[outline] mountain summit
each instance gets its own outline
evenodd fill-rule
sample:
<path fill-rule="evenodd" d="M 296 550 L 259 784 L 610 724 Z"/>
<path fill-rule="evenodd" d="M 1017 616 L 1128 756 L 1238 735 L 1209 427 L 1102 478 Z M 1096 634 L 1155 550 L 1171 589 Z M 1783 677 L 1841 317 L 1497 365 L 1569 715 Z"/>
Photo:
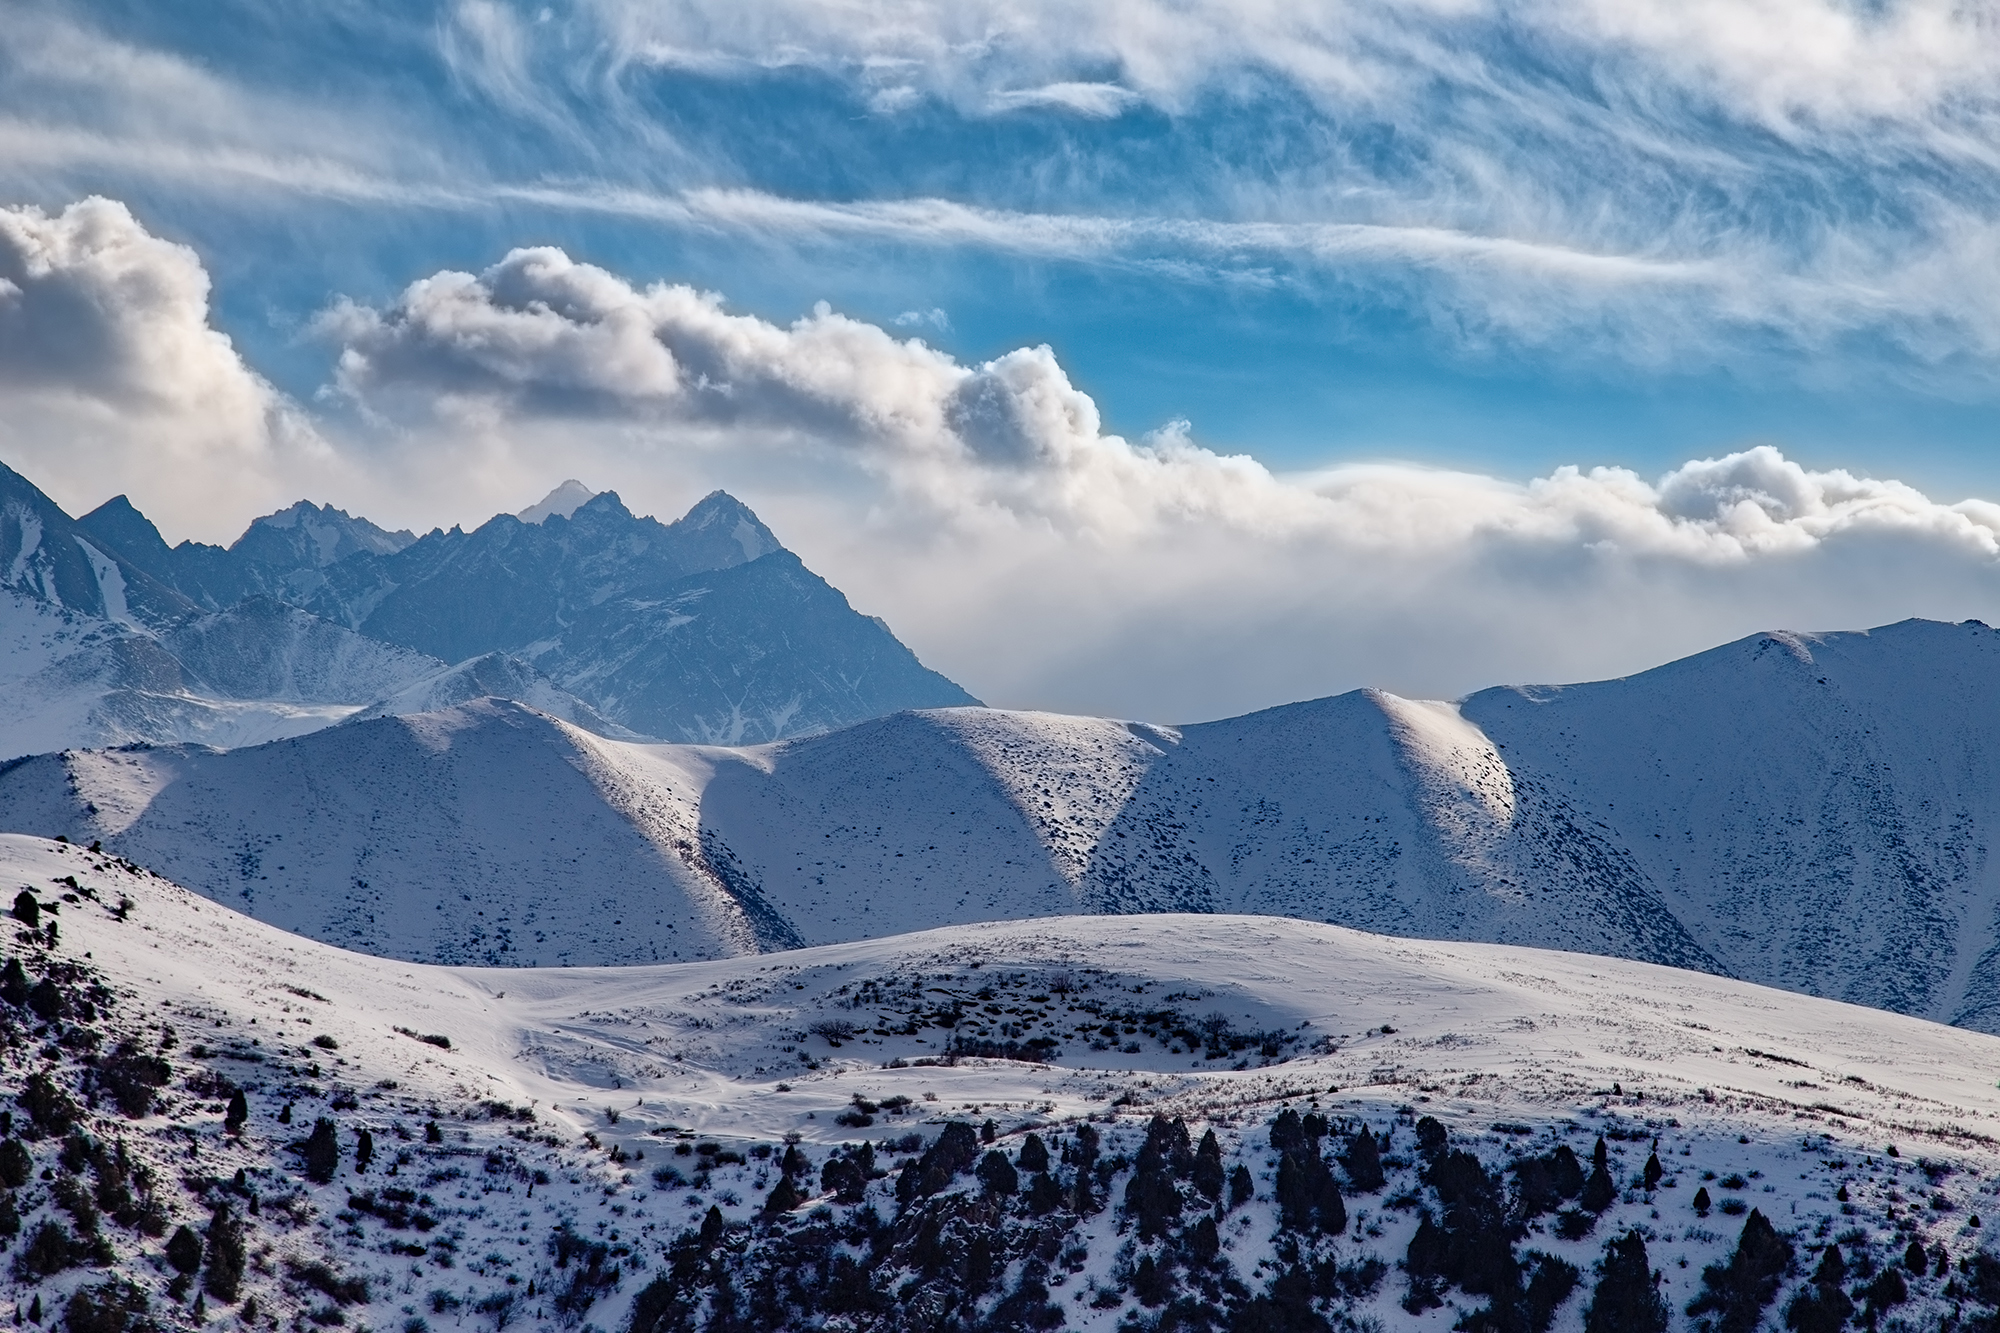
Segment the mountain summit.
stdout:
<path fill-rule="evenodd" d="M 572 478 L 564 481 L 540 501 L 518 512 L 516 517 L 525 523 L 538 524 L 552 515 L 567 518 L 597 494 L 578 480 Z"/>

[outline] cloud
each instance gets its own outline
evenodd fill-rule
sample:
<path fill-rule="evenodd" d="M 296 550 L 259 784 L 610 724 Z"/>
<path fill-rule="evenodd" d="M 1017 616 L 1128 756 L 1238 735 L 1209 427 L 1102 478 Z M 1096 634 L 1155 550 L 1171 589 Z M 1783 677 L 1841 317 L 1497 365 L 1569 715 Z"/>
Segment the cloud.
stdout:
<path fill-rule="evenodd" d="M 878 70 L 900 82 L 993 103 L 993 84 L 1036 88 L 1103 87 L 1176 111 L 1255 72 L 1277 72 L 1323 102 L 1347 104 L 1408 96 L 1414 85 L 1441 77 L 1470 88 L 1505 75 L 1485 54 L 1511 34 L 1511 55 L 1557 67 L 1567 56 L 1594 58 L 1605 94 L 1640 76 L 1729 115 L 1796 130 L 1807 119 L 1852 125 L 1973 113 L 1991 105 L 2000 43 L 1981 9 L 1934 0 L 1858 6 L 1835 0 L 1694 0 L 1444 0 L 1244 4 L 1233 0 L 1134 0 L 1114 6 L 1081 6 L 1062 0 L 923 0 L 830 7 L 804 0 L 768 0 L 751 6 L 704 0 L 664 7 L 637 0 L 600 0 L 592 7 L 627 59 L 701 68 L 786 65 Z"/>
<path fill-rule="evenodd" d="M 1183 720 L 1366 683 L 1445 695 L 1508 678 L 1570 678 L 1638 668 L 1759 627 L 1851 627 L 1919 614 L 1962 617 L 2000 610 L 2000 504 L 1939 502 L 1897 481 L 1808 468 L 1767 446 L 1691 462 L 1650 480 L 1625 469 L 1565 467 L 1526 482 L 1385 463 L 1288 476 L 1202 447 L 1182 422 L 1133 442 L 1105 431 L 1097 408 L 1044 346 L 970 364 L 822 307 L 786 326 L 728 311 L 720 296 L 666 283 L 643 288 L 551 249 L 517 250 L 482 274 L 436 274 L 380 310 L 343 303 L 321 325 L 340 345 L 339 392 L 417 439 L 482 437 L 505 466 L 581 469 L 638 503 L 727 484 L 757 503 L 811 562 L 979 693 L 1007 702 Z"/>
<path fill-rule="evenodd" d="M 385 310 L 342 301 L 321 318 L 321 333 L 339 343 L 338 389 L 369 411 L 404 417 L 479 409 L 488 417 L 616 420 L 674 430 L 733 430 L 741 441 L 812 442 L 950 515 L 993 509 L 1074 531 L 1134 531 L 1194 517 L 1267 533 L 1326 530 L 1359 547 L 1406 543 L 1413 514 L 1434 539 L 1458 544 L 1496 533 L 1514 540 L 1596 544 L 1705 561 L 1803 548 L 1852 528 L 1923 529 L 1990 557 L 1998 551 L 1990 507 L 1940 507 L 1903 484 L 1805 470 L 1767 447 L 1686 466 L 1651 485 L 1626 470 L 1565 468 L 1523 487 L 1411 468 L 1347 467 L 1299 478 L 1278 478 L 1250 458 L 1220 456 L 1194 443 L 1184 422 L 1134 444 L 1103 431 L 1096 403 L 1074 387 L 1048 347 L 1022 348 L 976 366 L 821 307 L 787 326 L 727 311 L 722 296 L 670 283 L 640 287 L 549 247 L 516 250 L 479 275 L 447 271 L 412 284 Z"/>
<path fill-rule="evenodd" d="M 391 215 L 413 211 L 563 210 L 792 246 L 917 245 L 1136 270 L 1166 281 L 1283 287 L 1341 308 L 1354 301 L 1417 316 L 1454 352 L 1504 347 L 1643 368 L 1737 366 L 1776 347 L 1769 372 L 1811 377 L 1829 360 L 1991 383 L 2000 368 L 2000 35 L 1977 9 L 1928 0 L 1857 6 L 1838 0 L 1438 0 L 1287 4 L 1146 0 L 1091 7 L 1056 0 L 866 3 L 589 0 L 548 15 L 493 0 L 460 0 L 423 22 L 373 0 L 305 7 L 298 48 L 197 60 L 33 8 L 0 30 L 0 178 L 21 198 L 63 198 L 132 181 L 227 204 L 339 201 Z M 771 130 L 726 91 L 680 106 L 662 72 L 766 82 L 740 103 L 797 115 L 786 98 L 811 95 L 840 184 L 763 149 Z M 966 174 L 967 144 L 1038 145 Z"/>
<path fill-rule="evenodd" d="M 1066 81 L 1030 88 L 1006 90 L 992 94 L 989 104 L 993 110 L 1054 109 L 1094 118 L 1113 118 L 1142 100 L 1137 93 L 1113 83 Z"/>
<path fill-rule="evenodd" d="M 151 235 L 121 203 L 92 197 L 51 216 L 35 208 L 0 209 L 0 441 L 10 461 L 72 507 L 95 505 L 120 485 L 148 494 L 170 519 L 217 536 L 216 516 L 279 497 L 301 467 L 323 464 L 329 457 L 310 424 L 264 380 L 246 367 L 228 338 L 209 324 L 209 276 L 193 250 Z"/>
<path fill-rule="evenodd" d="M 58 213 L 0 210 L 0 454 L 77 510 L 126 490 L 174 536 L 228 539 L 252 517 L 305 494 L 399 526 L 482 521 L 577 475 L 667 517 L 713 486 L 729 487 L 757 507 L 797 552 L 941 668 L 994 702 L 1173 720 L 1213 716 L 1366 684 L 1447 697 L 1499 680 L 1584 678 L 1638 669 L 1759 628 L 1847 628 L 1919 614 L 1950 618 L 2000 615 L 2000 504 L 1939 501 L 1897 481 L 1807 467 L 1769 447 L 1747 448 L 1647 478 L 1621 468 L 1568 466 L 1525 481 L 1382 462 L 1289 475 L 1206 448 L 1186 421 L 1131 440 L 1112 433 L 1048 347 L 1025 347 L 973 364 L 822 306 L 787 324 L 731 311 L 721 295 L 675 284 L 639 285 L 549 247 L 515 250 L 481 273 L 436 272 L 381 305 L 337 301 L 317 323 L 335 356 L 334 380 L 316 419 L 271 389 L 211 324 L 207 276 L 193 251 L 148 233 L 122 205 L 92 198 Z"/>

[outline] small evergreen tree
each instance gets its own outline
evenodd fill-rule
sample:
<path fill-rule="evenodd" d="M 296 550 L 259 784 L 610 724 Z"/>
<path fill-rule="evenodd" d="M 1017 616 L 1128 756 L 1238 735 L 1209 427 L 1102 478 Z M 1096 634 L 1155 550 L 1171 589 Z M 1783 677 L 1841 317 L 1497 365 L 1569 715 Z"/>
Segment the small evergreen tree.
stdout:
<path fill-rule="evenodd" d="M 1157 1264 L 1151 1255 L 1145 1255 L 1133 1273 L 1132 1284 L 1133 1292 L 1142 1305 L 1155 1308 L 1165 1304 L 1173 1297 L 1174 1283 L 1171 1269 L 1167 1265 Z"/>
<path fill-rule="evenodd" d="M 190 1227 L 182 1225 L 172 1234 L 165 1248 L 166 1257 L 176 1272 L 191 1275 L 199 1270 L 203 1254 L 203 1247 L 200 1239 Z"/>
<path fill-rule="evenodd" d="M 1213 1202 L 1220 1200 L 1225 1180 L 1225 1171 L 1218 1139 L 1212 1128 L 1206 1131 L 1195 1152 L 1192 1174 L 1193 1183 L 1202 1196 Z"/>
<path fill-rule="evenodd" d="M 768 1216 L 775 1216 L 791 1212 L 803 1201 L 803 1197 L 790 1176 L 781 1174 L 778 1180 L 771 1190 L 763 1206 L 764 1213 Z"/>
<path fill-rule="evenodd" d="M 1367 1194 L 1382 1188 L 1385 1178 L 1381 1162 L 1380 1149 L 1372 1132 L 1364 1124 L 1348 1142 L 1340 1159 L 1350 1185 L 1357 1193 Z"/>
<path fill-rule="evenodd" d="M 339 1153 L 336 1126 L 330 1118 L 318 1117 L 311 1133 L 301 1149 L 306 1176 L 315 1183 L 324 1184 L 331 1181 L 338 1167 Z"/>
<path fill-rule="evenodd" d="M 1010 1197 L 1018 1191 L 1018 1173 L 1003 1151 L 990 1150 L 981 1159 L 976 1174 L 986 1192 L 1003 1197 Z"/>
<path fill-rule="evenodd" d="M 204 1281 L 205 1291 L 225 1303 L 234 1303 L 239 1294 L 246 1261 L 245 1240 L 241 1223 L 229 1205 L 224 1203 L 216 1208 L 208 1228 L 206 1245 L 208 1265 Z"/>
<path fill-rule="evenodd" d="M 240 1135 L 249 1117 L 249 1112 L 246 1095 L 241 1088 L 232 1090 L 225 1114 L 224 1126 L 227 1133 L 233 1136 Z"/>
<path fill-rule="evenodd" d="M 9 1189 L 17 1189 L 26 1185 L 31 1177 L 33 1169 L 33 1157 L 18 1140 L 10 1138 L 0 1142 L 0 1184 Z"/>
<path fill-rule="evenodd" d="M 1901 1273 L 1894 1267 L 1884 1267 L 1860 1293 L 1865 1307 L 1864 1317 L 1871 1328 L 1876 1326 L 1884 1311 L 1907 1300 L 1909 1292 L 1907 1284 Z"/>
<path fill-rule="evenodd" d="M 1616 1199 L 1616 1188 L 1606 1167 L 1598 1163 L 1593 1168 L 1580 1196 L 1579 1202 L 1582 1208 L 1592 1214 L 1602 1214 Z"/>
<path fill-rule="evenodd" d="M 1784 1317 L 1785 1327 L 1795 1333 L 1836 1333 L 1845 1328 L 1853 1312 L 1853 1303 L 1842 1288 L 1846 1279 L 1845 1262 L 1837 1245 L 1828 1245 L 1809 1285 L 1796 1294 L 1786 1308 Z"/>
<path fill-rule="evenodd" d="M 1021 1170 L 1033 1173 L 1046 1172 L 1050 1165 L 1050 1157 L 1045 1143 L 1038 1134 L 1030 1133 L 1026 1138 L 1018 1155 L 1018 1164 Z"/>
<path fill-rule="evenodd" d="M 1745 1221 L 1736 1249 L 1727 1264 L 1707 1266 L 1703 1274 L 1703 1290 L 1687 1308 L 1690 1315 L 1715 1314 L 1714 1333 L 1752 1333 L 1766 1308 L 1775 1299 L 1781 1280 L 1793 1261 L 1793 1244 L 1777 1232 L 1759 1210 L 1753 1208 Z"/>
<path fill-rule="evenodd" d="M 357 1131 L 357 1144 L 355 1158 L 355 1169 L 357 1173 L 366 1173 L 375 1152 L 375 1147 L 371 1129 L 360 1127 Z"/>
<path fill-rule="evenodd" d="M 1636 1232 L 1630 1232 L 1608 1243 L 1600 1268 L 1600 1276 L 1584 1318 L 1585 1333 L 1666 1333 L 1669 1311 L 1655 1286 L 1644 1241 Z"/>

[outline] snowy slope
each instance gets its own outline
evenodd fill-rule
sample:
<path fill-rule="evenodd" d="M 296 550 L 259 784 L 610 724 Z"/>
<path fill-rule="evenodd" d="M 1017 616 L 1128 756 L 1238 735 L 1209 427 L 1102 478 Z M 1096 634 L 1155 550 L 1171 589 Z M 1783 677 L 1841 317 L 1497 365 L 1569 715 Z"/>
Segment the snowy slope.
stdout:
<path fill-rule="evenodd" d="M 224 746 L 250 745 L 316 730 L 351 714 L 355 706 L 314 699 L 233 700 L 206 689 L 152 634 L 51 605 L 40 598 L 0 589 L 0 758 L 72 747 L 184 742 Z"/>
<path fill-rule="evenodd" d="M 0 778 L 23 800 L 16 813 L 22 827 L 69 822 L 78 840 L 96 839 L 239 910 L 316 939 L 383 955 L 439 961 L 539 964 L 636 962 L 733 954 L 759 947 L 758 930 L 696 852 L 692 799 L 649 788 L 661 814 L 642 830 L 592 780 L 594 737 L 510 702 L 484 699 L 451 711 L 357 722 L 274 744 L 226 752 L 190 747 L 64 753 L 17 763 Z"/>
<path fill-rule="evenodd" d="M 1911 621 L 1862 634 L 1759 635 L 1626 680 L 1556 689 L 1486 691 L 1465 701 L 1464 712 L 1501 746 L 1512 772 L 1609 834 L 1628 859 L 1616 870 L 1623 883 L 1650 888 L 1727 971 L 1764 980 L 1790 979 L 1820 993 L 1991 1029 L 2000 1022 L 2000 954 L 1995 954 L 2000 867 L 1988 853 L 2000 828 L 2000 632 L 1975 622 L 1959 625 Z"/>
<path fill-rule="evenodd" d="M 1158 1316 L 1138 1299 L 1142 1266 L 1243 1324 L 1300 1272 L 1313 1326 L 1445 1331 L 1491 1299 L 1443 1282 L 1440 1307 L 1409 1313 L 1406 1261 L 1423 1218 L 1452 1220 L 1422 1167 L 1417 1119 L 1432 1116 L 1454 1150 L 1498 1180 L 1520 1262 L 1573 1270 L 1550 1327 L 1578 1332 L 1609 1241 L 1639 1237 L 1674 1320 L 1733 1248 L 1750 1206 L 1776 1226 L 1794 1259 L 1767 1302 L 1772 1321 L 1836 1243 L 1857 1299 L 1900 1272 L 1888 1327 L 1932 1328 L 1993 1301 L 1969 1272 L 1997 1206 L 2000 1039 L 1885 1013 L 1642 964 L 1500 946 L 1408 942 L 1300 922 L 1238 917 L 1075 918 L 970 927 L 740 960 L 664 967 L 480 971 L 388 962 L 301 941 L 79 848 L 0 836 L 0 875 L 29 886 L 61 928 L 56 944 L 15 932 L 31 980 L 60 964 L 111 992 L 41 1031 L 94 1035 L 47 1048 L 0 1047 L 10 1088 L 37 1066 L 80 1101 L 78 1048 L 136 1036 L 168 1057 L 172 1074 L 150 1111 L 126 1120 L 106 1101 L 85 1113 L 93 1139 L 148 1169 L 159 1232 L 230 1205 L 258 1254 L 243 1291 L 278 1322 L 334 1309 L 365 1326 L 625 1326 L 640 1291 L 691 1290 L 691 1328 L 716 1329 L 717 1276 L 754 1304 L 764 1272 L 784 1271 L 762 1329 L 820 1327 L 830 1254 L 869 1260 L 855 1280 L 880 1297 L 849 1315 L 850 1329 L 894 1328 L 893 1314 L 941 1301 L 972 1318 L 1033 1306 L 1039 1326 L 1105 1331 Z M 1285 1223 L 1274 1203 L 1273 1117 L 1282 1106 L 1325 1115 L 1336 1146 L 1364 1126 L 1387 1139 L 1379 1189 L 1329 1161 L 1347 1221 L 1330 1236 Z M 1184 1118 L 1190 1141 L 1214 1131 L 1224 1169 L 1245 1168 L 1251 1197 L 1209 1205 L 1185 1179 L 1171 1183 L 1166 1231 L 1134 1230 L 1135 1162 L 1153 1116 Z M 1586 1162 L 1601 1135 L 1614 1181 L 1600 1213 L 1526 1210 L 1505 1168 L 1564 1144 Z M 950 1120 L 992 1123 L 993 1148 L 1018 1165 L 1019 1194 L 991 1194 L 968 1172 L 904 1184 Z M 1085 1120 L 1099 1142 L 1092 1203 L 1037 1211 L 1027 1198 L 1029 1132 L 1055 1149 L 1049 1172 L 1068 1191 Z M 160 1240 L 101 1221 L 122 1274 L 179 1323 Z M 334 1122 L 339 1153 L 330 1182 L 313 1184 L 286 1148 L 319 1116 Z M 850 1202 L 825 1191 L 819 1168 L 865 1139 L 881 1175 Z M 5 1299 L 50 1309 L 107 1274 L 86 1267 L 16 1284 Z M 946 1044 L 1049 1037 L 1047 1062 L 945 1054 Z M 11 1196 L 30 1231 L 53 1219 L 52 1186 L 34 1180 Z M 709 1210 L 723 1226 L 716 1262 L 679 1266 Z M 769 1211 L 787 1139 L 797 1144 L 795 1207 Z M 240 1138 L 220 1125 L 228 1088 L 245 1089 L 249 1117 Z M 556 1253 L 562 1234 L 604 1245 L 601 1269 Z M 1216 1220 L 1214 1259 L 1190 1259 L 1204 1217 Z M 967 1269 L 968 1241 L 987 1245 L 997 1262 Z M 365 1171 L 353 1153 L 363 1127 L 377 1150 Z M 27 1144 L 52 1177 L 58 1143 Z"/>
<path fill-rule="evenodd" d="M 161 646 L 180 663 L 184 672 L 216 695 L 229 699 L 322 704 L 366 705 L 436 674 L 445 664 L 423 654 L 367 638 L 268 597 L 252 597 L 223 611 L 183 622 L 160 636 Z"/>
<path fill-rule="evenodd" d="M 433 712 L 482 699 L 496 698 L 514 701 L 597 734 L 624 739 L 638 739 L 638 735 L 609 721 L 586 703 L 556 686 L 547 676 L 525 662 L 505 654 L 492 653 L 450 666 L 436 664 L 434 669 L 370 704 L 354 716 L 355 720 Z"/>
<path fill-rule="evenodd" d="M 362 840 L 329 827 L 456 828 L 461 805 L 484 803 L 631 830 L 667 869 L 697 863 L 720 881 L 766 943 L 826 943 L 975 921 L 1078 912 L 1243 912 L 1284 915 L 1422 937 L 1535 944 L 1685 966 L 1985 1028 L 2000 1027 L 2000 871 L 1986 853 L 2000 827 L 2000 636 L 1983 626 L 1911 622 L 1864 634 L 1758 637 L 1621 682 L 1479 694 L 1459 704 L 1413 701 L 1370 690 L 1182 728 L 971 708 L 897 714 L 819 736 L 750 748 L 671 746 L 590 739 L 519 709 L 440 713 L 456 754 L 493 753 L 458 770 L 469 790 L 399 776 L 395 805 L 378 799 L 367 780 L 324 781 L 358 764 L 339 735 L 302 739 L 268 755 L 181 756 L 215 792 L 195 807 L 170 803 L 114 824 L 87 808 L 123 808 L 112 766 L 72 754 L 0 774 L 0 828 L 97 838 L 229 903 L 244 877 L 230 848 L 283 841 L 321 870 L 256 871 L 265 908 L 316 937 L 349 944 L 322 899 L 356 877 L 406 902 L 448 901 L 451 892 L 413 861 L 357 870 Z M 574 755 L 559 814 L 538 766 L 511 767 L 519 733 L 540 729 L 533 753 Z M 662 934 L 611 956 L 576 943 L 571 963 L 694 955 Z M 380 949 L 416 958 L 464 957 L 425 937 L 400 936 Z M 509 851 L 491 873 L 531 874 Z M 426 771 L 413 756 L 396 773 Z"/>

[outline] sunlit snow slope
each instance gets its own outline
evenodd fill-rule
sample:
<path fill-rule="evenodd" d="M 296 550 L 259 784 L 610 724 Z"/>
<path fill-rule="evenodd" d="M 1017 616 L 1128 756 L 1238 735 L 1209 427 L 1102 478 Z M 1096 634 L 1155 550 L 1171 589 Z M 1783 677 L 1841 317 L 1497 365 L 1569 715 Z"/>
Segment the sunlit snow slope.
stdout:
<path fill-rule="evenodd" d="M 1423 943 L 1271 918 L 1169 915 L 988 924 L 713 963 L 609 969 L 449 969 L 371 958 L 300 940 L 75 846 L 0 836 L 0 876 L 38 898 L 56 933 L 11 926 L 28 974 L 105 987 L 88 1011 L 0 1000 L 0 1018 L 52 1040 L 0 1046 L 11 1089 L 34 1067 L 81 1103 L 82 1051 L 134 1040 L 170 1061 L 156 1100 L 126 1118 L 107 1100 L 83 1112 L 92 1141 L 140 1166 L 159 1235 L 100 1221 L 120 1268 L 161 1311 L 183 1308 L 158 1257 L 165 1230 L 230 1206 L 268 1259 L 246 1275 L 246 1292 L 282 1323 L 339 1305 L 370 1328 L 476 1308 L 543 1326 L 625 1327 L 635 1295 L 671 1275 L 704 1216 L 727 1231 L 727 1273 L 747 1300 L 766 1264 L 814 1281 L 797 1250 L 822 1228 L 869 1254 L 886 1313 L 921 1297 L 991 1303 L 1025 1290 L 1069 1328 L 1110 1330 L 1145 1312 L 1134 1270 L 1142 1256 L 1179 1264 L 1182 1231 L 1213 1211 L 1220 1253 L 1177 1279 L 1191 1291 L 1225 1273 L 1231 1309 L 1268 1290 L 1297 1262 L 1346 1273 L 1316 1298 L 1324 1315 L 1396 1330 L 1448 1330 L 1488 1298 L 1444 1283 L 1437 1308 L 1408 1312 L 1405 1262 L 1421 1220 L 1440 1211 L 1419 1159 L 1421 1116 L 1501 1183 L 1522 1259 L 1576 1270 L 1552 1327 L 1577 1331 L 1607 1240 L 1642 1235 L 1666 1305 L 1678 1313 L 1731 1251 L 1750 1207 L 1777 1226 L 1799 1263 L 1772 1292 L 1771 1317 L 1802 1288 L 1819 1247 L 1838 1242 L 1853 1274 L 1901 1266 L 1906 1327 L 1936 1327 L 1968 1290 L 1954 1275 L 1978 1254 L 2000 1167 L 2000 1039 L 1895 1015 L 1650 965 L 1503 946 Z M 1301 1234 L 1278 1217 L 1273 1116 L 1282 1107 L 1324 1114 L 1336 1142 L 1367 1127 L 1383 1144 L 1384 1181 L 1372 1186 L 1335 1163 L 1348 1221 L 1329 1235 Z M 904 1178 L 950 1122 L 991 1123 L 993 1150 L 1017 1161 L 1025 1194 L 1030 1131 L 1052 1146 L 1049 1172 L 1068 1190 L 1088 1117 L 1098 1160 L 1089 1207 L 993 1195 L 964 1166 L 911 1192 Z M 1155 1115 L 1216 1135 L 1224 1169 L 1244 1168 L 1248 1193 L 1211 1206 L 1180 1184 L 1168 1235 L 1134 1234 L 1135 1160 Z M 1614 1181 L 1599 1211 L 1516 1211 L 1512 1167 L 1563 1146 L 1587 1162 L 1601 1135 Z M 975 1286 L 910 1242 L 932 1224 L 989 1236 L 1004 1261 Z M 88 1266 L 17 1284 L 3 1300 L 61 1310 L 68 1292 L 106 1278 Z M 339 1153 L 325 1184 L 305 1179 L 294 1144 L 320 1116 L 333 1124 Z M 879 1174 L 840 1196 L 820 1169 L 865 1140 Z M 28 1230 L 69 1221 L 33 1176 L 14 1201 Z M 580 1284 L 563 1233 L 607 1246 L 609 1273 Z M 248 1119 L 239 1137 L 221 1125 L 229 1089 L 246 1091 Z M 787 1137 L 800 1153 L 788 1204 L 775 1203 Z M 29 1145 L 54 1179 L 60 1136 Z M 377 1153 L 363 1170 L 353 1150 L 365 1128 Z M 779 1314 L 761 1328 L 817 1326 Z"/>

